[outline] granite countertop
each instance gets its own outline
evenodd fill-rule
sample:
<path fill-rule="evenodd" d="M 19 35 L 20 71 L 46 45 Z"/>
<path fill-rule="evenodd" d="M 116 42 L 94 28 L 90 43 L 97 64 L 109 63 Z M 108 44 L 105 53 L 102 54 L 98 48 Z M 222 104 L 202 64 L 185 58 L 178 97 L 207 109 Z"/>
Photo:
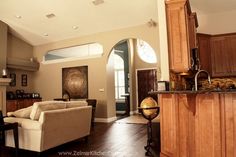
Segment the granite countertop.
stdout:
<path fill-rule="evenodd" d="M 228 93 L 235 93 L 236 95 L 236 89 L 232 89 L 220 90 L 214 89 L 212 90 L 200 90 L 196 91 L 192 90 L 188 90 L 172 91 L 152 91 L 148 93 L 151 94 L 204 94 L 215 93 L 219 93 L 223 94 Z"/>

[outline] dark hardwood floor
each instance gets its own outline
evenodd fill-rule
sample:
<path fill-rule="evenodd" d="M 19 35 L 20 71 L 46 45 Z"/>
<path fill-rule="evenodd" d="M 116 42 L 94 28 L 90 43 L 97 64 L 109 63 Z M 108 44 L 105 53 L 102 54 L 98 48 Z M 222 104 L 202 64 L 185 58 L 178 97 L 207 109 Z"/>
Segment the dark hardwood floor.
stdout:
<path fill-rule="evenodd" d="M 147 137 L 146 132 L 146 125 L 140 124 L 124 124 L 112 123 L 108 124 L 104 123 L 96 123 L 94 127 L 91 131 L 91 135 L 89 137 L 87 143 L 85 139 L 80 139 L 46 151 L 40 154 L 40 156 L 45 157 L 65 157 L 80 156 L 87 157 L 85 156 L 94 157 L 137 157 L 145 157 L 145 151 L 144 147 L 146 144 Z M 14 157 L 15 155 L 14 149 L 11 148 L 1 147 L 0 152 L 0 157 Z M 24 150 L 20 150 L 19 157 L 33 157 L 39 155 L 35 152 L 33 152 Z M 154 148 L 152 149 L 153 157 L 158 157 L 158 145 L 154 145 Z M 157 130 L 158 126 L 154 124 L 153 131 L 155 133 L 153 136 L 155 142 L 157 138 Z"/>

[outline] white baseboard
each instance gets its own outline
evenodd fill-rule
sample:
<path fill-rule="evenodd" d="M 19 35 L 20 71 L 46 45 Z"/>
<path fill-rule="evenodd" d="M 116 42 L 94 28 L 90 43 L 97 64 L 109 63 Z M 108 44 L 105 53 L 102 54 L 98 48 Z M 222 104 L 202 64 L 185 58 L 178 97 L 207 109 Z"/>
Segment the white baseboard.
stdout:
<path fill-rule="evenodd" d="M 139 113 L 137 109 L 136 111 L 130 111 L 130 115 L 138 114 Z M 126 112 L 124 111 L 116 111 L 117 114 L 124 114 Z"/>
<path fill-rule="evenodd" d="M 116 114 L 124 114 L 126 112 L 124 111 L 116 111 Z"/>
<path fill-rule="evenodd" d="M 130 111 L 130 115 L 138 114 L 139 113 L 137 109 L 136 111 Z"/>
<path fill-rule="evenodd" d="M 95 122 L 108 123 L 118 120 L 117 119 L 116 115 L 115 117 L 107 118 L 95 118 Z"/>

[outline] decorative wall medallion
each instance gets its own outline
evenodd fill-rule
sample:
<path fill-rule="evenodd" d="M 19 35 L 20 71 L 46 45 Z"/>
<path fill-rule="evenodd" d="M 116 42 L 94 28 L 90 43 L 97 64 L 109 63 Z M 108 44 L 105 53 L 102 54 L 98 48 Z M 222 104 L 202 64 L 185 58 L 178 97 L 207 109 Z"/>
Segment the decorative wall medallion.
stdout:
<path fill-rule="evenodd" d="M 62 68 L 62 95 L 67 94 L 69 94 L 70 98 L 76 99 L 87 98 L 88 98 L 88 66 L 82 66 L 78 67 Z"/>

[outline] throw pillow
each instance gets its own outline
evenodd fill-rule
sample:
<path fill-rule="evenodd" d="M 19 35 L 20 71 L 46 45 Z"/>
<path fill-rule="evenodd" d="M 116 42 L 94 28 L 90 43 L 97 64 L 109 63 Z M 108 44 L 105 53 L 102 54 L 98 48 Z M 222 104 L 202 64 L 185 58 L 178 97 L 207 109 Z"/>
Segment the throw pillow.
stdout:
<path fill-rule="evenodd" d="M 30 119 L 34 120 L 38 120 L 40 116 L 41 112 L 49 110 L 63 109 L 66 108 L 66 103 L 61 101 L 44 101 L 42 102 L 35 102 L 33 105 L 32 110 L 30 114 Z"/>
<path fill-rule="evenodd" d="M 9 116 L 13 116 L 19 118 L 30 118 L 30 115 L 32 110 L 32 106 L 28 106 L 30 107 L 20 109 L 13 112 L 9 112 L 8 111 L 7 116 L 11 117 Z"/>

